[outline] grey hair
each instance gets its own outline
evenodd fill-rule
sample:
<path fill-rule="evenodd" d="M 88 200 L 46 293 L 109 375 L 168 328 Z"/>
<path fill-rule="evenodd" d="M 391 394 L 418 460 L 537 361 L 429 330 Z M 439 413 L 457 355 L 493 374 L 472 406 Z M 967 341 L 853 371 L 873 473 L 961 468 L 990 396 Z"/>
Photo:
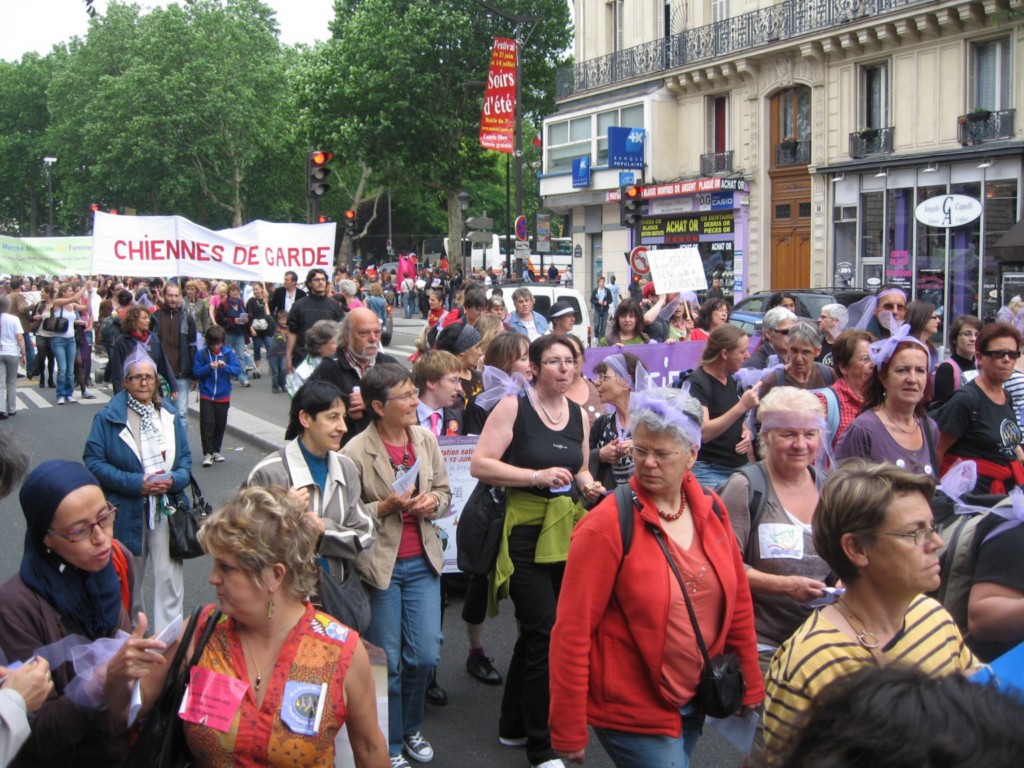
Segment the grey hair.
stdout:
<path fill-rule="evenodd" d="M 794 341 L 798 341 L 806 343 L 818 350 L 822 345 L 821 334 L 815 323 L 805 320 L 800 320 L 789 330 L 789 335 L 790 345 Z"/>
<path fill-rule="evenodd" d="M 5 295 L 0 295 L 0 314 L 4 314 L 10 311 L 10 299 L 8 295 L 4 294 Z"/>
<path fill-rule="evenodd" d="M 318 321 L 306 332 L 305 339 L 305 347 L 308 354 L 318 356 L 321 348 L 325 345 L 332 342 L 340 343 L 341 335 L 341 324 L 327 319 Z"/>
<path fill-rule="evenodd" d="M 765 332 L 769 332 L 773 331 L 783 322 L 788 320 L 795 321 L 799 318 L 790 310 L 782 306 L 778 306 L 766 312 L 762 320 L 762 327 Z"/>
<path fill-rule="evenodd" d="M 29 462 L 29 457 L 19 446 L 12 434 L 5 432 L 0 432 L 0 472 L 0 498 L 6 497 L 21 481 L 28 470 Z"/>
<path fill-rule="evenodd" d="M 844 305 L 837 303 L 833 303 L 823 306 L 820 312 L 835 320 L 837 320 L 839 324 L 838 328 L 841 330 L 845 329 L 849 319 L 849 313 L 847 309 Z"/>
<path fill-rule="evenodd" d="M 700 430 L 703 424 L 703 409 L 701 403 L 686 391 L 667 387 L 644 391 L 641 395 L 634 395 L 637 404 L 631 406 L 629 430 L 634 435 L 641 425 L 654 434 L 669 434 L 688 451 L 693 452 L 700 448 Z"/>
<path fill-rule="evenodd" d="M 355 297 L 357 292 L 355 282 L 352 280 L 345 279 L 338 282 L 338 290 L 348 298 Z"/>

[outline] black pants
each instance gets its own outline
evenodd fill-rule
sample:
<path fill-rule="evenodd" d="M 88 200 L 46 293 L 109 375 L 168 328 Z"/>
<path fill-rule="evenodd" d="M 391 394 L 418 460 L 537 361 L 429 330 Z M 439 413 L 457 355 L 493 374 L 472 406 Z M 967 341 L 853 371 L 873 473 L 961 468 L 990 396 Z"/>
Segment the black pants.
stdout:
<path fill-rule="evenodd" d="M 565 568 L 565 564 L 538 564 L 534 562 L 537 542 L 542 526 L 517 526 L 509 534 L 509 552 L 515 569 L 510 581 L 510 593 L 520 630 L 506 678 L 499 723 L 499 735 L 506 737 L 527 737 L 527 756 L 531 764 L 536 765 L 555 758 L 551 745 L 548 724 L 549 700 L 549 674 L 548 659 L 551 630 L 555 621 L 557 601 Z"/>
<path fill-rule="evenodd" d="M 468 581 L 462 612 L 462 620 L 470 624 L 482 624 L 486 618 L 488 595 L 488 577 L 475 574 L 469 574 Z"/>
<path fill-rule="evenodd" d="M 230 406 L 230 402 L 217 402 L 205 399 L 200 399 L 200 430 L 203 454 L 220 453 L 226 427 L 228 411 Z"/>

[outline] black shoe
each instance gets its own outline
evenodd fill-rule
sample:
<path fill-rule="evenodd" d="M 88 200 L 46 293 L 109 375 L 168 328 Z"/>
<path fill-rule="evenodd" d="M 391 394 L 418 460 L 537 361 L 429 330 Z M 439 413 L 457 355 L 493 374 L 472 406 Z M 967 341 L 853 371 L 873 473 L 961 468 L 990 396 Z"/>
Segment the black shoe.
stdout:
<path fill-rule="evenodd" d="M 427 703 L 437 706 L 446 706 L 448 703 L 448 696 L 445 690 L 437 683 L 435 678 L 431 683 L 426 692 L 425 699 Z"/>
<path fill-rule="evenodd" d="M 489 657 L 481 655 L 471 655 L 467 657 L 466 666 L 467 672 L 481 682 L 490 685 L 502 685 L 503 678 L 493 665 L 493 659 Z"/>

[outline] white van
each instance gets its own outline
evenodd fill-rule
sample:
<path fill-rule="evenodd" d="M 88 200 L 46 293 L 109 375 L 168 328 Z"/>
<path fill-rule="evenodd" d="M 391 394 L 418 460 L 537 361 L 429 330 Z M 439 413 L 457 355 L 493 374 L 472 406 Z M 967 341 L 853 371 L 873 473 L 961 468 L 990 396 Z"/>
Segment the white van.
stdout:
<path fill-rule="evenodd" d="M 558 285 L 539 283 L 524 283 L 520 284 L 502 284 L 503 298 L 506 307 L 510 313 L 514 313 L 515 309 L 512 294 L 519 287 L 526 287 L 534 297 L 534 310 L 548 319 L 552 304 L 560 299 L 566 301 L 574 308 L 576 323 L 572 332 L 586 347 L 590 347 L 592 342 L 592 328 L 589 310 L 589 301 L 579 291 Z"/>

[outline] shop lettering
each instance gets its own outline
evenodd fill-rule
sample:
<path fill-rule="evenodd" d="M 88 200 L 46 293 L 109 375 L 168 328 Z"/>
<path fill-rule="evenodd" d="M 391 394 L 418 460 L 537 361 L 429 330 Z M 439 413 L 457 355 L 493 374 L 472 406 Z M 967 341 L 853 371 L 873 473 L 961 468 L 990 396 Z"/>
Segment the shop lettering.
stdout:
<path fill-rule="evenodd" d="M 923 201 L 915 208 L 915 218 L 923 225 L 940 228 L 950 228 L 964 225 L 972 222 L 980 216 L 982 211 L 982 206 L 979 200 L 965 195 L 948 195 Z"/>

